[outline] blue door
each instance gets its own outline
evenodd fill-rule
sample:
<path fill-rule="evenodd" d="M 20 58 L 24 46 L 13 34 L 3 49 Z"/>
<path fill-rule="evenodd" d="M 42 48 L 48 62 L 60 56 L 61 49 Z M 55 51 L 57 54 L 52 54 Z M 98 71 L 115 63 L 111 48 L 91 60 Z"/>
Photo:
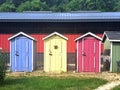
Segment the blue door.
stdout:
<path fill-rule="evenodd" d="M 15 71 L 27 71 L 29 68 L 29 62 L 28 58 L 29 60 L 29 54 L 28 56 L 29 52 L 28 54 L 29 50 L 28 52 L 29 48 L 29 42 L 27 38 L 25 37 L 17 37 L 15 43 L 16 43 L 15 48 Z"/>

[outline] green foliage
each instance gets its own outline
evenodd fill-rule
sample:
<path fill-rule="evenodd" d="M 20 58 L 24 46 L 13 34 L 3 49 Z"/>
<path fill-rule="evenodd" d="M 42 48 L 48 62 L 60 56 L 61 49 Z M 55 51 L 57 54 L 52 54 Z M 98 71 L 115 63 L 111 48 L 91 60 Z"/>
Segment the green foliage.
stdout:
<path fill-rule="evenodd" d="M 119 1 L 116 3 L 115 4 L 114 10 L 116 11 L 120 11 L 120 1 Z"/>
<path fill-rule="evenodd" d="M 69 9 L 67 5 L 69 3 L 69 0 L 56 0 L 56 3 L 55 0 L 53 0 L 53 2 L 52 1 L 51 2 L 49 1 L 51 4 L 48 4 L 48 6 L 51 6 L 51 8 L 50 9 L 51 11 L 55 11 L 55 12 L 66 12 L 69 11 Z M 51 2 L 52 2 L 52 3 Z"/>
<path fill-rule="evenodd" d="M 20 4 L 25 2 L 27 0 L 12 0 L 13 3 L 17 8 L 19 4 L 20 6 Z"/>
<path fill-rule="evenodd" d="M 85 11 L 83 10 L 88 11 L 92 10 L 107 11 L 120 11 L 120 1 L 118 0 L 0 0 L 0 11 L 7 12 L 12 12 L 16 11 L 14 12 L 30 11 L 47 11 L 49 10 L 57 12 L 61 12 L 76 11 Z"/>
<path fill-rule="evenodd" d="M 4 79 L 6 71 L 6 54 L 0 51 L 0 85 L 3 84 Z"/>
<path fill-rule="evenodd" d="M 18 6 L 17 11 L 21 12 L 22 11 L 36 11 L 47 10 L 47 6 L 45 2 L 41 2 L 40 0 L 30 0 L 32 1 L 27 1 Z"/>
<path fill-rule="evenodd" d="M 3 3 L 0 7 L 0 11 L 3 12 L 14 12 L 15 11 L 15 7 L 14 4 L 10 3 Z"/>
<path fill-rule="evenodd" d="M 68 9 L 69 7 L 70 11 L 77 11 L 82 10 L 82 1 L 84 0 L 71 0 L 69 4 L 68 5 Z"/>
<path fill-rule="evenodd" d="M 5 2 L 6 0 L 0 0 L 0 4 L 6 3 Z"/>
<path fill-rule="evenodd" d="M 31 8 L 30 1 L 25 1 L 27 2 L 23 3 L 19 6 L 18 6 L 17 10 L 18 12 L 30 10 Z"/>
<path fill-rule="evenodd" d="M 117 86 L 111 90 L 120 90 L 120 85 Z"/>
<path fill-rule="evenodd" d="M 118 0 L 100 0 L 98 3 L 98 9 L 102 11 L 114 11 L 114 7 L 116 7 L 116 3 L 118 3 Z"/>

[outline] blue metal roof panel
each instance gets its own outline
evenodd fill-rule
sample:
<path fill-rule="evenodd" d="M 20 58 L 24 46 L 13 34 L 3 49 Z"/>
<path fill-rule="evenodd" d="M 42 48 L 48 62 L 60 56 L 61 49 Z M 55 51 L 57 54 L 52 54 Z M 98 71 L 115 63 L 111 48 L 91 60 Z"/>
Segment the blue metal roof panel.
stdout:
<path fill-rule="evenodd" d="M 31 21 L 36 22 L 34 21 L 39 22 L 58 22 L 56 21 L 60 22 L 58 21 L 65 22 L 78 22 L 91 21 L 95 22 L 100 21 L 120 21 L 120 12 L 98 12 L 94 13 L 96 12 L 92 13 L 72 13 L 74 12 L 66 13 L 56 13 L 52 12 L 48 13 L 30 13 L 26 12 L 18 13 L 9 12 L 11 13 L 7 12 L 8 13 L 1 12 L 0 15 L 0 21 L 2 22 L 6 21 L 5 22 L 13 21 L 17 22 L 17 21 L 19 22 L 24 21 L 28 22 L 26 21 L 33 22 Z"/>

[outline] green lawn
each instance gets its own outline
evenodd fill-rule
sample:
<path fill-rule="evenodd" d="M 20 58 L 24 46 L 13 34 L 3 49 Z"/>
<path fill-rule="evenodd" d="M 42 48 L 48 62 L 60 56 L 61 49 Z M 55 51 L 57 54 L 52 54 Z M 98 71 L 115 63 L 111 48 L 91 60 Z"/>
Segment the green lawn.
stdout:
<path fill-rule="evenodd" d="M 103 84 L 107 83 L 107 81 L 95 78 L 91 78 L 87 79 L 83 78 L 67 77 L 68 78 L 58 77 L 59 78 L 55 77 L 50 77 L 40 76 L 38 77 L 7 77 L 5 80 L 5 82 L 3 86 L 0 86 L 0 90 L 92 90 Z"/>
<path fill-rule="evenodd" d="M 120 90 L 120 85 L 116 87 L 112 90 Z"/>

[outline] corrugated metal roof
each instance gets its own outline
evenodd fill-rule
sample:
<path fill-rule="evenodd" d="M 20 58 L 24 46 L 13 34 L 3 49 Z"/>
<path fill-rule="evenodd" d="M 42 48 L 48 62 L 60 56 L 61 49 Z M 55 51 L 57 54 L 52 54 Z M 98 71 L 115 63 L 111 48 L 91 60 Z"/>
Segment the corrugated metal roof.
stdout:
<path fill-rule="evenodd" d="M 109 21 L 120 21 L 120 12 L 87 12 L 89 13 L 85 12 L 87 13 L 81 12 L 82 13 L 76 12 L 78 13 L 72 12 L 66 13 L 62 13 L 48 12 L 46 13 L 42 12 L 44 13 L 40 12 L 42 13 L 38 12 L 39 13 L 35 12 L 37 13 L 33 12 L 35 13 L 23 12 L 20 13 L 16 12 L 18 13 L 10 12 L 1 12 L 0 15 L 0 22 L 94 22 Z"/>
<path fill-rule="evenodd" d="M 108 40 L 112 42 L 120 42 L 120 31 L 105 31 L 103 35 L 103 43 L 106 37 L 108 37 Z"/>

